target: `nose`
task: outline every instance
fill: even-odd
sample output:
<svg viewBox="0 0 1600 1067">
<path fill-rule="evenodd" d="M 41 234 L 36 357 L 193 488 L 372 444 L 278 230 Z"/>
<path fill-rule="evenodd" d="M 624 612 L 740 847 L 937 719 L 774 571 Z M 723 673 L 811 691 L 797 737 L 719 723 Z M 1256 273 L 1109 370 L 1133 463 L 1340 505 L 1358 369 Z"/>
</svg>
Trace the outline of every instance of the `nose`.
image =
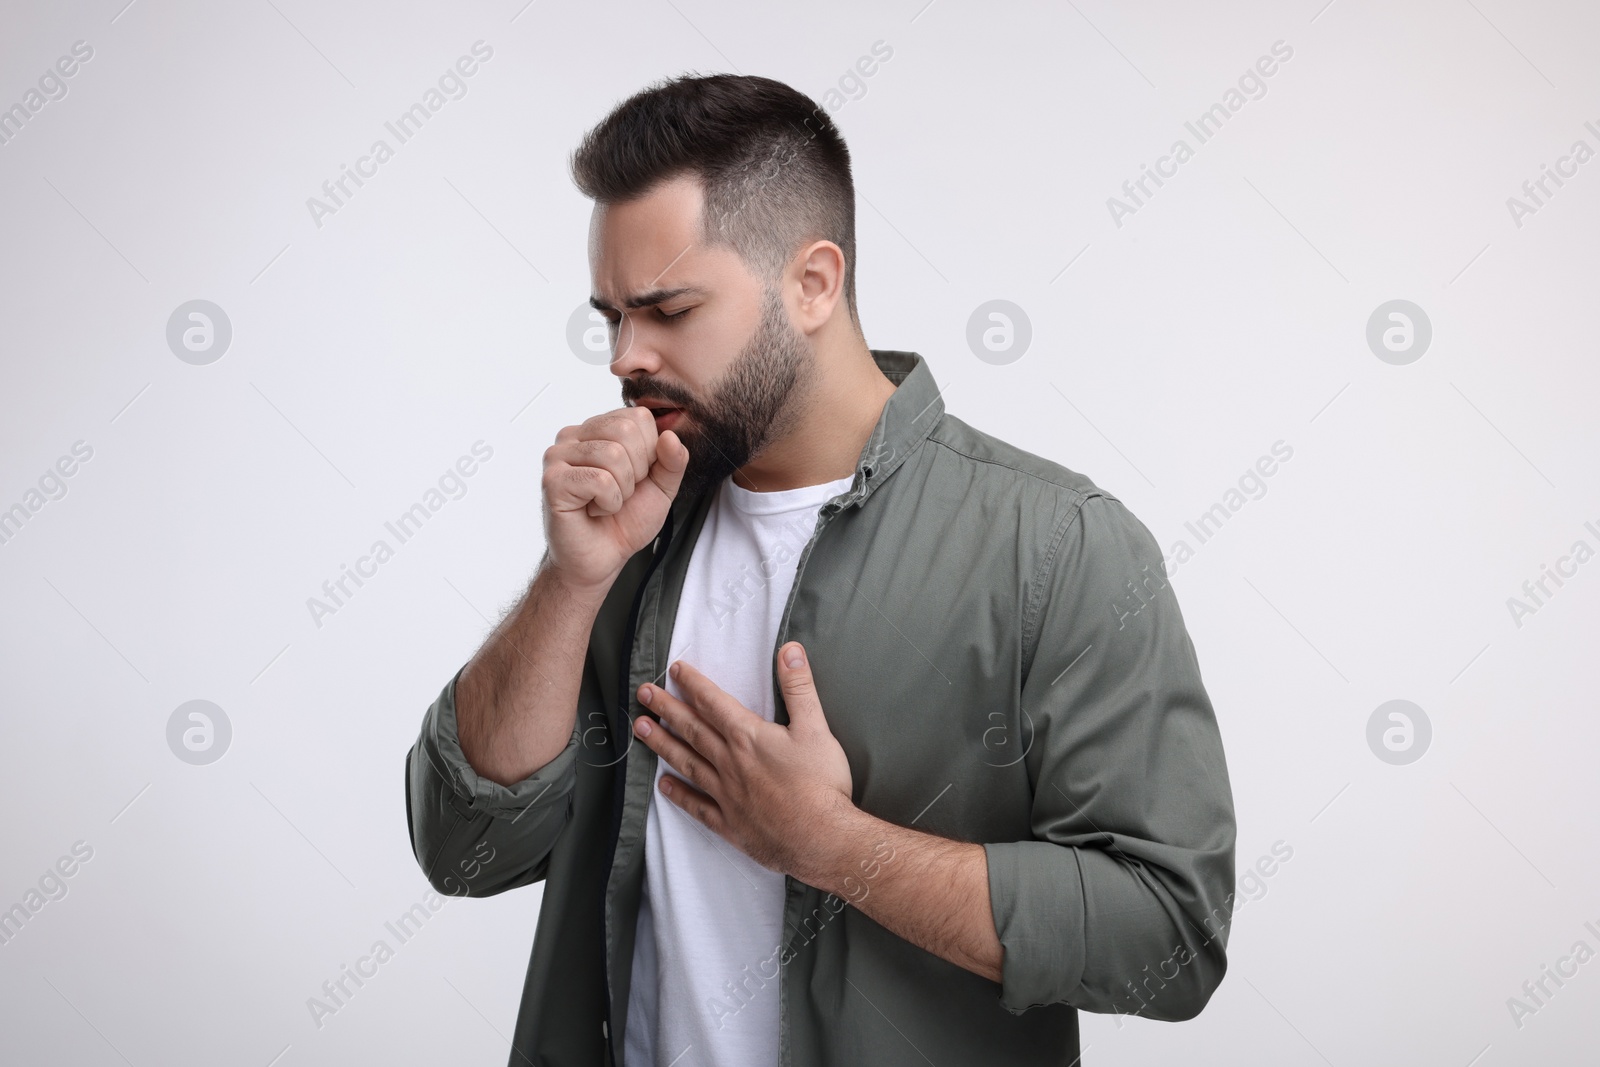
<svg viewBox="0 0 1600 1067">
<path fill-rule="evenodd" d="M 631 313 L 626 313 L 617 326 L 612 348 L 611 372 L 619 377 L 628 377 L 640 372 L 654 375 L 660 368 L 660 358 L 637 329 Z"/>
</svg>

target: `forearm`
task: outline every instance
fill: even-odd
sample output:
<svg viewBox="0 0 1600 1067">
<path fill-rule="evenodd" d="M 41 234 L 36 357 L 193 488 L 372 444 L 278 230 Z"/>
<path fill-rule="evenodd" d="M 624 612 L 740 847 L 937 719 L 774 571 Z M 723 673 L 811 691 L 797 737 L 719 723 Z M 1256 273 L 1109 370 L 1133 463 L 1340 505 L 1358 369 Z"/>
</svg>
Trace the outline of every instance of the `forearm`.
<svg viewBox="0 0 1600 1067">
<path fill-rule="evenodd" d="M 574 728 L 583 668 L 592 627 L 605 595 L 605 590 L 576 591 L 565 585 L 556 573 L 542 565 L 526 593 L 466 665 L 457 684 L 456 701 L 457 728 L 462 753 L 479 775 L 504 786 L 514 784 L 550 762 L 569 744 Z"/>
<path fill-rule="evenodd" d="M 891 932 L 935 955 L 993 981 L 1000 982 L 1003 953 L 991 912 L 985 848 L 980 844 L 956 841 L 902 827 L 850 806 L 827 836 L 831 839 L 813 884 L 846 900 Z"/>
</svg>

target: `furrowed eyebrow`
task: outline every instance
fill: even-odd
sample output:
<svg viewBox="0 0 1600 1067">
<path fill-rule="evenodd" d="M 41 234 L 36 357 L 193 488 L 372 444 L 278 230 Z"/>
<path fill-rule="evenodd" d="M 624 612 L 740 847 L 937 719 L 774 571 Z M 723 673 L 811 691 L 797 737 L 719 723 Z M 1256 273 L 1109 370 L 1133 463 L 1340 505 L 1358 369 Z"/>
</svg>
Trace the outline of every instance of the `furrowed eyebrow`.
<svg viewBox="0 0 1600 1067">
<path fill-rule="evenodd" d="M 683 296 L 706 296 L 706 291 L 698 287 L 687 286 L 667 289 L 661 288 L 646 291 L 627 298 L 623 303 L 629 310 L 653 306 Z M 597 296 L 590 296 L 589 305 L 599 311 L 616 311 L 612 306 Z"/>
</svg>

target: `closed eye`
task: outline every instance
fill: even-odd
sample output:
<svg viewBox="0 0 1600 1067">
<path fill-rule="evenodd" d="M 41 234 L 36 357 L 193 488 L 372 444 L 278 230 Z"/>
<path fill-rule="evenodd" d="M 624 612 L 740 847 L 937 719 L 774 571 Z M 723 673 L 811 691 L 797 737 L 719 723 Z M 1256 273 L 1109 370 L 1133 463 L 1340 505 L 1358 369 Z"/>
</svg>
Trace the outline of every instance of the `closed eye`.
<svg viewBox="0 0 1600 1067">
<path fill-rule="evenodd" d="M 686 308 L 679 312 L 670 314 L 665 312 L 657 306 L 654 310 L 660 320 L 669 322 L 684 319 L 694 308 L 692 307 Z M 609 328 L 615 329 L 620 327 L 622 316 L 615 315 L 615 313 L 601 312 Z"/>
</svg>

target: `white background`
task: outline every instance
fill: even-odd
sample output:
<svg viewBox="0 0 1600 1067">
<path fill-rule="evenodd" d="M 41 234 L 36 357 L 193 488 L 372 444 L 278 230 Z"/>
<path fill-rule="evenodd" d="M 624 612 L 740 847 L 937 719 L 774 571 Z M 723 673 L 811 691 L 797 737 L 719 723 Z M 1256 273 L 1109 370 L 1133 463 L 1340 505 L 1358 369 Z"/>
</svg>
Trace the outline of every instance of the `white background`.
<svg viewBox="0 0 1600 1067">
<path fill-rule="evenodd" d="M 1235 920 L 1226 980 L 1198 1020 L 1177 1025 L 1082 1015 L 1086 1064 L 1559 1064 L 1592 1057 L 1600 961 L 1588 963 L 1519 1027 L 1506 1002 L 1600 923 L 1594 658 L 1600 563 L 1589 561 L 1518 627 L 1506 602 L 1581 539 L 1600 550 L 1594 318 L 1600 161 L 1591 161 L 1518 227 L 1505 202 L 1581 138 L 1600 150 L 1600 10 L 1575 1 L 978 4 L 490 3 L 8 3 L 0 13 L 0 107 L 14 104 L 79 39 L 95 54 L 0 152 L 0 508 L 11 508 L 80 439 L 94 454 L 0 549 L 0 647 L 4 719 L 0 908 L 19 902 L 78 840 L 94 855 L 0 952 L 0 1060 L 78 1064 L 505 1063 L 539 906 L 540 888 L 446 904 L 337 1014 L 315 1025 L 306 1003 L 430 891 L 407 840 L 401 769 L 425 709 L 525 583 L 541 552 L 539 458 L 559 427 L 618 404 L 617 380 L 567 347 L 568 316 L 588 297 L 587 202 L 569 183 L 567 154 L 612 104 L 654 80 L 686 71 L 763 73 L 823 99 L 878 40 L 894 54 L 831 110 L 856 160 L 860 304 L 869 344 L 924 354 L 954 415 L 1089 476 L 1126 501 L 1164 546 L 1191 541 L 1173 578 L 1222 728 L 1238 812 L 1240 872 L 1281 842 L 1294 851 Z M 305 205 L 479 39 L 495 51 L 453 99 L 320 228 Z M 306 604 L 479 439 L 495 450 L 466 487 L 320 627 Z M 1280 39 L 1294 55 L 1151 199 L 1116 226 L 1106 201 L 1151 163 Z M 1432 346 L 1408 366 L 1381 362 L 1365 343 L 1367 317 L 1392 298 L 1415 301 L 1432 320 Z M 980 361 L 966 344 L 967 317 L 991 298 L 1016 302 L 1032 321 L 1031 347 L 1005 366 Z M 1423 759 L 1394 767 L 1368 749 L 1367 719 L 1391 698 L 1418 703 L 1434 727 Z M 167 747 L 168 718 L 194 698 L 224 708 L 234 735 L 224 759 L 191 767 Z M 232 346 L 205 367 L 176 359 L 164 331 L 176 307 L 213 300 L 232 321 Z M 1294 454 L 1204 546 L 1185 530 L 1280 439 Z"/>
</svg>

